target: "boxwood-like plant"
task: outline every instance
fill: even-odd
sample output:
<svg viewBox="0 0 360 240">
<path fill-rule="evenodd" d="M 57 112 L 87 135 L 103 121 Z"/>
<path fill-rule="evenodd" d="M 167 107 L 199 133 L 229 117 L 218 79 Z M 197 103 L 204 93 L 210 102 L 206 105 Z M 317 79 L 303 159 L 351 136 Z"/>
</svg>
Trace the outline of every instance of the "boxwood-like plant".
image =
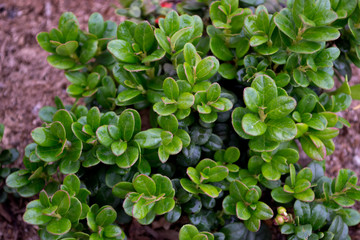
<svg viewBox="0 0 360 240">
<path fill-rule="evenodd" d="M 61 16 L 58 27 L 37 36 L 38 44 L 51 54 L 47 59 L 50 65 L 63 70 L 70 83 L 66 91 L 76 102 L 66 107 L 59 98 L 55 99 L 55 107 L 47 106 L 41 109 L 39 116 L 45 123 L 32 132 L 33 141 L 25 148 L 24 169 L 11 173 L 6 180 L 7 186 L 15 190 L 23 197 L 39 195 L 39 199 L 30 202 L 24 215 L 24 221 L 39 226 L 40 239 L 125 239 L 125 233 L 115 224 L 128 224 L 133 218 L 141 224 L 149 225 L 157 218 L 163 218 L 170 223 L 187 222 L 179 231 L 180 240 L 212 240 L 271 239 L 271 228 L 277 228 L 290 239 L 316 239 L 339 240 L 350 239 L 348 227 L 360 223 L 360 212 L 350 208 L 360 199 L 360 190 L 355 172 L 342 169 L 334 180 L 325 176 L 326 158 L 335 151 L 334 139 L 342 128 L 351 126 L 339 113 L 349 107 L 353 97 L 357 98 L 356 86 L 350 87 L 351 77 L 350 62 L 360 67 L 360 2 L 356 0 L 292 0 L 283 5 L 275 6 L 270 13 L 264 5 L 256 6 L 255 1 L 224 0 L 218 1 L 193 1 L 178 3 L 178 12 L 156 7 L 156 14 L 168 12 L 165 16 L 149 22 L 140 19 L 148 14 L 139 2 L 125 3 L 126 11 L 118 10 L 119 14 L 138 18 L 136 22 L 125 20 L 118 25 L 111 21 L 104 21 L 100 14 L 94 13 L 89 17 L 88 29 L 81 29 L 74 14 L 66 12 Z M 312 160 L 308 166 L 303 165 L 301 150 Z"/>
</svg>

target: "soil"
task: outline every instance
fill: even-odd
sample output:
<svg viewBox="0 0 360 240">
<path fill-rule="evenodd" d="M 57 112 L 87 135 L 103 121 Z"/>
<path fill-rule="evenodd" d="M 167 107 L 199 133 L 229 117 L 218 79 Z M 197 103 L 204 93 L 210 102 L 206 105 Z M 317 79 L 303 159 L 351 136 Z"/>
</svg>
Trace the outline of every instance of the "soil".
<svg viewBox="0 0 360 240">
<path fill-rule="evenodd" d="M 42 106 L 53 105 L 54 96 L 59 96 L 66 104 L 70 104 L 74 101 L 66 95 L 65 89 L 68 83 L 64 76 L 62 71 L 50 67 L 45 60 L 47 55 L 36 43 L 36 34 L 42 31 L 47 31 L 56 26 L 62 12 L 71 11 L 77 15 L 81 26 L 85 29 L 87 20 L 91 13 L 95 11 L 99 12 L 106 18 L 119 23 L 121 19 L 114 12 L 113 6 L 118 4 L 116 0 L 107 1 L 103 0 L 12 0 L 1 0 L 0 6 L 0 122 L 5 124 L 6 128 L 2 146 L 7 148 L 12 147 L 19 149 L 22 157 L 24 147 L 31 142 L 30 131 L 41 124 L 37 113 Z M 342 129 L 335 141 L 337 148 L 333 155 L 327 158 L 327 175 L 335 176 L 340 168 L 348 168 L 360 175 L 360 113 L 359 102 L 354 101 L 349 109 L 341 115 L 351 123 L 352 127 Z M 6 204 L 0 204 L 0 240 L 32 240 L 38 239 L 35 228 L 22 222 L 22 217 L 27 200 L 10 197 Z M 177 232 L 160 218 L 150 226 L 144 227 L 134 223 L 125 231 L 129 233 L 130 239 L 177 239 Z M 360 226 L 350 228 L 352 239 L 360 239 Z M 360 83 L 360 71 L 356 70 L 350 84 Z M 18 159 L 17 166 L 21 166 L 21 158 Z"/>
</svg>

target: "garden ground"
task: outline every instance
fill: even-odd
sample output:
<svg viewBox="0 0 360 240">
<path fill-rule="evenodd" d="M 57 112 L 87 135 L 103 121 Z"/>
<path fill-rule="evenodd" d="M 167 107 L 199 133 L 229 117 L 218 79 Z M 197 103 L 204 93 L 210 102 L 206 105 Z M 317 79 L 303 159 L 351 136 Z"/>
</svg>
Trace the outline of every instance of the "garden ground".
<svg viewBox="0 0 360 240">
<path fill-rule="evenodd" d="M 120 23 L 120 18 L 114 14 L 113 6 L 118 4 L 115 0 L 81 0 L 76 1 L 70 0 L 2 0 L 0 6 L 0 122 L 6 125 L 5 136 L 2 143 L 2 147 L 15 147 L 19 150 L 22 157 L 24 147 L 31 142 L 30 131 L 41 124 L 37 114 L 40 108 L 47 105 L 53 105 L 54 96 L 58 96 L 70 105 L 74 101 L 67 96 L 65 91 L 67 82 L 61 70 L 54 69 L 47 64 L 46 59 L 47 53 L 38 46 L 35 39 L 37 32 L 48 31 L 52 28 L 57 26 L 57 22 L 61 14 L 66 11 L 72 11 L 78 16 L 81 26 L 85 28 L 87 20 L 91 13 L 95 11 L 100 12 L 105 18 Z M 352 124 L 351 128 L 341 130 L 340 135 L 336 139 L 336 151 L 327 160 L 327 175 L 335 176 L 340 168 L 348 168 L 360 175 L 360 113 L 359 102 L 353 102 L 350 109 L 341 114 Z M 0 240 L 32 240 L 38 239 L 35 228 L 22 222 L 22 216 L 27 200 L 10 197 L 8 202 L 0 206 Z M 171 226 L 161 218 L 150 226 L 143 227 L 133 222 L 127 230 L 130 238 L 136 240 L 165 239 L 176 239 L 177 234 L 175 230 L 178 226 Z M 360 226 L 350 228 L 352 239 L 360 239 Z M 356 70 L 350 84 L 360 83 L 360 72 Z M 15 166 L 22 166 L 20 157 Z M 305 155 L 303 161 L 307 160 Z M 360 209 L 359 204 L 356 209 Z"/>
</svg>

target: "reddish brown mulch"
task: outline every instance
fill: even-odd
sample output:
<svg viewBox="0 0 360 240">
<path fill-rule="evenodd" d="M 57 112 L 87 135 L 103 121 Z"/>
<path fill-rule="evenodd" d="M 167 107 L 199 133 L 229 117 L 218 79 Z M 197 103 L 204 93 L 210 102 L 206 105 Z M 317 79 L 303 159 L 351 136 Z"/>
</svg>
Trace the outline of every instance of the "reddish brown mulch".
<svg viewBox="0 0 360 240">
<path fill-rule="evenodd" d="M 30 131 L 41 124 L 37 114 L 41 107 L 53 104 L 54 96 L 59 96 L 67 103 L 72 103 L 74 99 L 68 98 L 65 91 L 67 83 L 62 71 L 50 67 L 45 60 L 47 55 L 37 44 L 35 38 L 36 34 L 42 31 L 49 31 L 52 27 L 56 27 L 58 19 L 62 12 L 71 11 L 77 15 L 82 26 L 86 27 L 87 20 L 91 13 L 95 11 L 100 12 L 105 18 L 120 22 L 120 18 L 115 15 L 111 4 L 117 5 L 117 1 L 95 0 L 3 0 L 0 5 L 0 121 L 6 125 L 5 136 L 2 143 L 3 147 L 16 147 L 22 153 L 25 146 L 31 141 Z M 329 157 L 327 173 L 331 176 L 335 175 L 339 168 L 350 168 L 360 175 L 360 125 L 359 118 L 360 109 L 355 109 L 360 102 L 354 102 L 349 110 L 342 114 L 352 124 L 352 128 L 341 130 L 340 136 L 336 140 L 337 149 L 333 155 Z M 22 221 L 22 215 L 26 204 L 26 200 L 10 197 L 8 202 L 0 205 L 0 240 L 8 240 L 39 239 L 36 234 L 36 230 Z M 134 223 L 126 230 L 129 234 L 130 239 L 148 240 L 153 239 L 176 239 L 177 233 L 170 229 L 170 225 L 160 219 L 147 228 Z M 351 229 L 352 239 L 360 239 L 360 230 L 358 226 Z M 359 77 L 353 77 L 351 84 L 360 82 Z M 21 158 L 16 165 L 21 166 Z M 355 76 L 360 76 L 359 70 Z"/>
</svg>

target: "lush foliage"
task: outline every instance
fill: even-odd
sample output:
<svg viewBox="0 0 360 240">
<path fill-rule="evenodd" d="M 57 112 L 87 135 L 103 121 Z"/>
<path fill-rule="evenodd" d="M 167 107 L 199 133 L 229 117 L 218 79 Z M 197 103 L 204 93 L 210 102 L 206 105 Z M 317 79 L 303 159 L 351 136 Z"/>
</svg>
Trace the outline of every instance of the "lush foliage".
<svg viewBox="0 0 360 240">
<path fill-rule="evenodd" d="M 271 219 L 289 239 L 349 239 L 348 227 L 360 223 L 360 214 L 351 208 L 360 197 L 356 174 L 349 170 L 340 170 L 335 180 L 324 176 L 326 157 L 336 149 L 333 140 L 348 122 L 337 114 L 349 108 L 352 98 L 348 81 L 351 77 L 349 64 L 353 62 L 360 67 L 360 3 L 356 0 L 287 0 L 287 7 L 272 14 L 263 6 L 247 8 L 254 1 L 241 1 L 231 0 L 202 2 L 193 9 L 188 8 L 192 1 L 185 1 L 178 6 L 181 15 L 172 10 L 154 26 L 146 21 L 123 21 L 119 25 L 111 21 L 104 21 L 99 13 L 91 14 L 88 23 L 88 30 L 81 30 L 73 13 L 64 13 L 60 18 L 58 28 L 38 34 L 37 39 L 40 46 L 51 54 L 46 60 L 54 67 L 65 70 L 65 76 L 70 82 L 66 92 L 77 101 L 73 106 L 66 106 L 57 98 L 55 107 L 45 107 L 39 112 L 44 125 L 32 131 L 33 142 L 26 147 L 24 161 L 25 169 L 14 172 L 7 179 L 7 185 L 24 197 L 32 197 L 40 192 L 39 199 L 29 203 L 23 219 L 27 222 L 39 226 L 41 239 L 124 239 L 124 233 L 114 222 L 122 224 L 130 222 L 133 216 L 140 224 L 151 224 L 157 216 L 164 216 L 167 221 L 173 223 L 186 215 L 191 225 L 184 225 L 180 231 L 180 240 L 201 239 L 270 239 L 269 228 L 260 221 Z M 146 16 L 136 1 L 119 13 L 139 18 Z M 307 167 L 299 165 L 300 150 L 313 160 Z M 203 21 L 198 15 L 191 15 L 202 9 L 209 9 L 209 14 L 202 12 Z M 335 90 L 334 74 L 343 83 Z M 77 104 L 80 99 L 84 99 L 85 105 Z"/>
</svg>

